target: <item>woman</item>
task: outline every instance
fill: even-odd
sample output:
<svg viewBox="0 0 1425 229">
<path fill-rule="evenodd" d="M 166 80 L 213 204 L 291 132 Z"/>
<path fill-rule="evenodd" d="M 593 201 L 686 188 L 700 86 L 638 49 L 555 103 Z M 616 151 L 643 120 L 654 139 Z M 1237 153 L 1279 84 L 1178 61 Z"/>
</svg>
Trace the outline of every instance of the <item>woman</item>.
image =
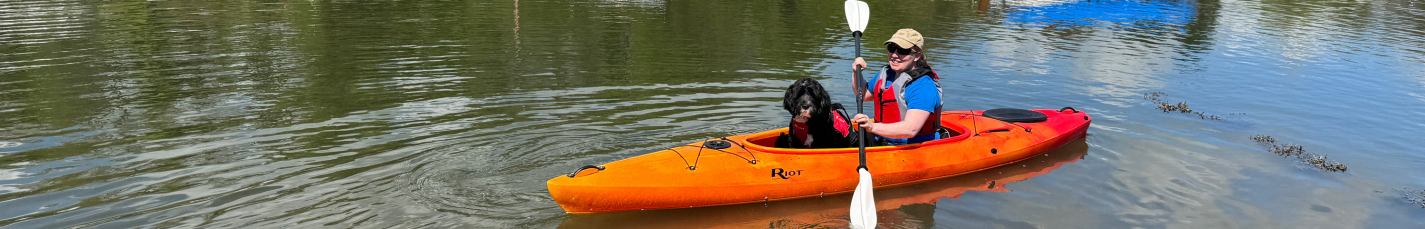
<svg viewBox="0 0 1425 229">
<path fill-rule="evenodd" d="M 877 101 L 873 104 L 879 123 L 874 123 L 866 114 L 857 114 L 851 121 L 882 140 L 892 145 L 911 144 L 938 139 L 939 119 L 942 105 L 941 96 L 942 92 L 937 81 L 938 77 L 928 64 L 923 52 L 923 36 L 913 29 L 900 29 L 885 43 L 889 52 L 887 65 L 864 85 L 859 87 L 871 89 L 862 94 L 863 101 Z M 858 57 L 853 64 L 853 69 L 864 69 L 867 65 L 863 59 Z"/>
</svg>

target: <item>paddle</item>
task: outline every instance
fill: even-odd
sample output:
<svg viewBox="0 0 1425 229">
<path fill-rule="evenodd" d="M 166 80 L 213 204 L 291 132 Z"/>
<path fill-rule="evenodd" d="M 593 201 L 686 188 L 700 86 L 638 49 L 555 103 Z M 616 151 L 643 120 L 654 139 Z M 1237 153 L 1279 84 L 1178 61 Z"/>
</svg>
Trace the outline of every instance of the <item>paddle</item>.
<svg viewBox="0 0 1425 229">
<path fill-rule="evenodd" d="M 857 168 L 859 175 L 859 181 L 854 191 L 850 209 L 851 228 L 874 228 L 877 223 L 876 207 L 874 201 L 874 197 L 872 193 L 874 184 L 866 165 L 865 144 L 866 140 L 864 128 L 858 135 L 860 164 Z M 846 0 L 845 9 L 848 25 L 853 32 L 856 47 L 855 55 L 860 58 L 860 41 L 869 18 L 869 9 L 866 3 L 858 0 Z M 866 81 L 861 74 L 861 68 L 854 69 L 855 82 L 854 89 L 858 113 L 864 113 L 862 101 L 865 90 Z"/>
</svg>

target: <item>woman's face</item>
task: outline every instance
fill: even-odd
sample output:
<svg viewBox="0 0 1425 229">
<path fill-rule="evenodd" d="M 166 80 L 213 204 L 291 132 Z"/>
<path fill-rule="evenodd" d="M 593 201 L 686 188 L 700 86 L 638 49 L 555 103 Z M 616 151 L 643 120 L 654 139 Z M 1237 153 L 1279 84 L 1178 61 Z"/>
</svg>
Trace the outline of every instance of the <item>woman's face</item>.
<svg viewBox="0 0 1425 229">
<path fill-rule="evenodd" d="M 922 57 L 920 52 L 908 49 L 903 49 L 894 44 L 889 44 L 888 47 L 889 54 L 888 55 L 888 62 L 892 70 L 899 72 L 905 72 L 910 70 L 918 60 Z"/>
</svg>

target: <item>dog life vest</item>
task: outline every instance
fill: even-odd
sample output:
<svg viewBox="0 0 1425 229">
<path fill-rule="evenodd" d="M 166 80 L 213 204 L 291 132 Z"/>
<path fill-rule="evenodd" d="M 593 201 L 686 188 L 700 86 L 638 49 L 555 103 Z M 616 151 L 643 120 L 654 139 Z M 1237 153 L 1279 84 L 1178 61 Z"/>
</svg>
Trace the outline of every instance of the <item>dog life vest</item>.
<svg viewBox="0 0 1425 229">
<path fill-rule="evenodd" d="M 922 77 L 929 76 L 935 84 L 938 94 L 942 92 L 938 83 L 938 75 L 926 66 L 920 66 L 920 69 L 912 70 L 911 73 L 919 73 L 915 75 L 900 72 L 893 82 L 887 82 L 887 74 L 892 71 L 889 66 L 885 66 L 879 71 L 874 93 L 876 101 L 876 120 L 882 123 L 896 123 L 903 120 L 908 108 L 904 93 L 905 88 L 911 83 Z M 940 122 L 941 106 L 938 104 L 916 134 L 916 136 L 931 134 L 935 133 L 940 127 Z M 884 87 L 885 84 L 891 84 L 889 88 Z"/>
<path fill-rule="evenodd" d="M 832 110 L 830 119 L 832 119 L 833 127 L 842 137 L 850 137 L 850 124 L 848 119 L 837 110 Z M 792 132 L 799 141 L 806 147 L 810 147 L 815 139 L 813 139 L 809 133 L 808 123 L 804 123 L 792 121 Z"/>
</svg>

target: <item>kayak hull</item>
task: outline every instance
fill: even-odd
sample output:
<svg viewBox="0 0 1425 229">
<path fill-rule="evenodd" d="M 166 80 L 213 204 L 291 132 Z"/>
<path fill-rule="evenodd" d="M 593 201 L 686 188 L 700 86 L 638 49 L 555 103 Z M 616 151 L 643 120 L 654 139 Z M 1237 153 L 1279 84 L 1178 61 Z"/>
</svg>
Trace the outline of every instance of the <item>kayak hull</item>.
<svg viewBox="0 0 1425 229">
<path fill-rule="evenodd" d="M 577 171 L 571 176 L 558 176 L 547 182 L 551 197 L 568 213 L 584 213 L 700 207 L 761 202 L 813 197 L 851 192 L 857 185 L 858 148 L 826 149 L 798 149 L 776 148 L 771 146 L 776 137 L 787 130 L 782 128 L 763 132 L 697 142 L 605 164 L 599 167 Z M 978 171 L 1020 161 L 1052 150 L 1084 136 L 1092 119 L 1087 114 L 1071 109 L 1059 110 L 1032 110 L 1049 115 L 1048 121 L 1034 123 L 1008 123 L 980 116 L 981 111 L 948 111 L 941 114 L 942 125 L 952 134 L 941 139 L 924 143 L 899 146 L 868 147 L 866 158 L 876 188 L 904 185 Z"/>
</svg>

